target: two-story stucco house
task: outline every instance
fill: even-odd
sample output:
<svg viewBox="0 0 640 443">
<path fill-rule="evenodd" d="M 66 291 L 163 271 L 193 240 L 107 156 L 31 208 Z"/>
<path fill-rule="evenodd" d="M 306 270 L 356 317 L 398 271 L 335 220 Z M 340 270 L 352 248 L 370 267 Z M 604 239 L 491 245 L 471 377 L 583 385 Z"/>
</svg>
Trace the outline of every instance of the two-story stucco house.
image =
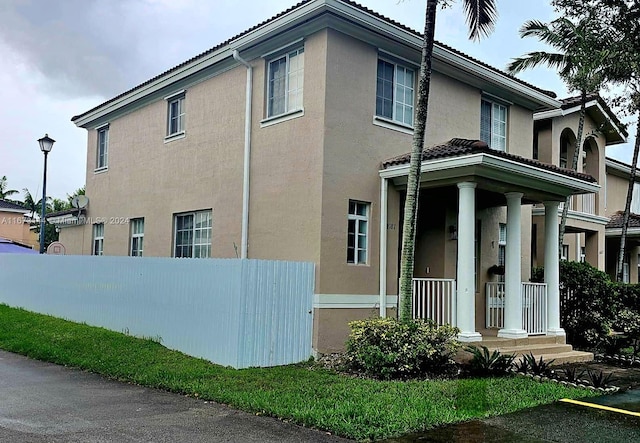
<svg viewBox="0 0 640 443">
<path fill-rule="evenodd" d="M 68 253 L 104 255 L 247 258 L 310 261 L 316 263 L 314 347 L 322 352 L 341 348 L 347 335 L 349 320 L 391 314 L 397 303 L 399 244 L 416 97 L 422 35 L 349 0 L 308 0 L 72 119 L 88 133 L 86 194 L 91 201 L 78 220 L 75 212 L 60 217 L 74 220 L 59 233 Z M 554 95 L 496 69 L 438 42 L 434 49 L 433 72 L 422 174 L 415 271 L 415 314 L 457 324 L 462 340 L 471 341 L 493 336 L 522 339 L 537 333 L 565 342 L 558 309 L 558 205 L 572 194 L 583 204 L 571 212 L 571 232 L 593 264 L 604 265 L 604 207 L 598 195 L 604 175 L 604 146 L 617 140 L 595 137 L 585 167 L 576 172 L 563 168 L 563 128 L 573 125 L 573 116 Z M 528 284 L 532 264 L 546 267 L 546 284 Z M 585 215 L 585 201 L 591 201 L 593 214 Z M 594 110 L 590 117 L 596 125 L 601 115 Z"/>
</svg>

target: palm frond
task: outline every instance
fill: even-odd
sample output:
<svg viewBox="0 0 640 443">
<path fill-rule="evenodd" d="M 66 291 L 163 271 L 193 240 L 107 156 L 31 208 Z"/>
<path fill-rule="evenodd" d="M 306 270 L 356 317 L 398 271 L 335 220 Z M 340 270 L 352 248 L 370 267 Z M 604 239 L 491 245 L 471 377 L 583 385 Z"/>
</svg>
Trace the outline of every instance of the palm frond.
<svg viewBox="0 0 640 443">
<path fill-rule="evenodd" d="M 495 23 L 498 17 L 497 9 L 495 0 L 464 0 L 464 10 L 466 17 L 467 24 L 469 28 L 469 38 L 473 40 L 478 40 L 483 37 L 487 36 L 493 32 Z"/>
<path fill-rule="evenodd" d="M 549 53 L 541 51 L 535 51 L 529 53 L 522 57 L 515 58 L 507 67 L 507 72 L 514 74 L 522 71 L 528 69 L 542 65 L 563 70 L 570 64 L 570 60 L 566 55 L 557 53 Z"/>
</svg>

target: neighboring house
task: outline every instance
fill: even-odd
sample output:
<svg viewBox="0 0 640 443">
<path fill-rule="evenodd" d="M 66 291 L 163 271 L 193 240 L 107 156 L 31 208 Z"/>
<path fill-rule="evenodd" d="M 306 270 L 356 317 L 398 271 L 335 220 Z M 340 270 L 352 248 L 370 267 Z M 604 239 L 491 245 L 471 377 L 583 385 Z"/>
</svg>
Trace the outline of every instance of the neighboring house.
<svg viewBox="0 0 640 443">
<path fill-rule="evenodd" d="M 36 233 L 30 230 L 31 224 L 31 215 L 29 210 L 23 206 L 19 204 L 5 200 L 0 199 L 0 237 L 13 242 L 35 249 L 39 249 L 38 237 Z"/>
<path fill-rule="evenodd" d="M 606 214 L 609 218 L 606 227 L 606 262 L 604 270 L 615 280 L 620 247 L 620 240 L 622 229 L 623 216 L 628 190 L 631 169 L 631 165 L 606 157 Z M 640 249 L 640 177 L 636 177 L 633 190 L 628 228 L 623 267 L 623 282 L 639 283 Z"/>
<path fill-rule="evenodd" d="M 397 303 L 399 249 L 417 83 L 422 35 L 349 0 L 307 0 L 235 37 L 72 119 L 88 136 L 86 193 L 91 202 L 82 214 L 59 214 L 60 239 L 69 254 L 277 259 L 315 262 L 316 266 L 316 298 L 313 346 L 322 352 L 341 348 L 348 333 L 348 321 L 378 315 L 392 315 Z M 580 200 L 569 223 L 571 235 L 579 234 L 589 261 L 604 266 L 604 205 L 596 195 L 604 179 L 604 146 L 624 138 L 621 133 L 590 139 L 586 163 L 576 172 L 562 168 L 568 128 L 575 127 L 575 112 L 553 94 L 522 81 L 438 42 L 435 46 L 418 220 L 415 275 L 416 314 L 454 323 L 461 329 L 460 339 L 469 341 L 491 336 L 522 338 L 534 333 L 563 337 L 558 311 L 558 205 L 569 195 Z M 528 283 L 532 265 L 547 265 L 547 285 Z M 591 127 L 610 113 L 597 102 L 588 112 Z"/>
<path fill-rule="evenodd" d="M 0 237 L 0 254 L 8 253 L 29 254 L 38 254 L 38 251 L 34 250 L 31 246 L 20 243 L 6 238 Z"/>
</svg>

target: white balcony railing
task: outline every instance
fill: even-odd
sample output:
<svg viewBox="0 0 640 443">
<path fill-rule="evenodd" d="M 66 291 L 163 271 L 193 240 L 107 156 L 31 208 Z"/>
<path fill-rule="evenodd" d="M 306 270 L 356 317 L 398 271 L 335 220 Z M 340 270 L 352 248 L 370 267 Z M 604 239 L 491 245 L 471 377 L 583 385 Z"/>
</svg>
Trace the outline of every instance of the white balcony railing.
<svg viewBox="0 0 640 443">
<path fill-rule="evenodd" d="M 592 214 L 596 214 L 596 209 L 595 205 L 596 201 L 595 197 L 595 193 L 588 193 L 590 194 L 585 194 L 581 195 L 582 201 L 582 211 L 583 213 Z"/>
<path fill-rule="evenodd" d="M 454 279 L 439 279 L 415 278 L 413 281 L 413 318 L 419 318 L 430 319 L 441 325 L 445 324 L 456 325 L 456 283 Z"/>
<path fill-rule="evenodd" d="M 545 283 L 537 283 L 523 282 L 521 287 L 522 305 L 522 328 L 527 331 L 530 335 L 545 334 L 547 329 L 547 292 Z M 504 327 L 504 310 L 505 284 L 502 282 L 487 282 L 486 287 L 486 328 L 500 328 Z"/>
</svg>

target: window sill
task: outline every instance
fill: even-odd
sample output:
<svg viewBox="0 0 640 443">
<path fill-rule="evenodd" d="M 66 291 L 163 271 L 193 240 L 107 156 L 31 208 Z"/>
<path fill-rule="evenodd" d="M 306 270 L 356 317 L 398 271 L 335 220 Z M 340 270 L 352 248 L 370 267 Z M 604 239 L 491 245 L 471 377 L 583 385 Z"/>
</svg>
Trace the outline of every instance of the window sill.
<svg viewBox="0 0 640 443">
<path fill-rule="evenodd" d="M 104 173 L 108 171 L 108 166 L 103 167 L 94 169 L 94 174 L 99 174 Z"/>
<path fill-rule="evenodd" d="M 374 125 L 401 132 L 405 134 L 412 135 L 414 134 L 414 127 L 392 120 L 382 117 L 375 115 L 373 118 L 373 123 Z"/>
<path fill-rule="evenodd" d="M 182 131 L 177 133 L 166 136 L 164 140 L 164 143 L 168 143 L 172 141 L 180 139 L 185 138 L 185 131 Z"/>
<path fill-rule="evenodd" d="M 304 108 L 295 110 L 286 113 L 264 119 L 260 121 L 260 127 L 262 128 L 266 127 L 286 121 L 290 120 L 304 116 Z"/>
</svg>

